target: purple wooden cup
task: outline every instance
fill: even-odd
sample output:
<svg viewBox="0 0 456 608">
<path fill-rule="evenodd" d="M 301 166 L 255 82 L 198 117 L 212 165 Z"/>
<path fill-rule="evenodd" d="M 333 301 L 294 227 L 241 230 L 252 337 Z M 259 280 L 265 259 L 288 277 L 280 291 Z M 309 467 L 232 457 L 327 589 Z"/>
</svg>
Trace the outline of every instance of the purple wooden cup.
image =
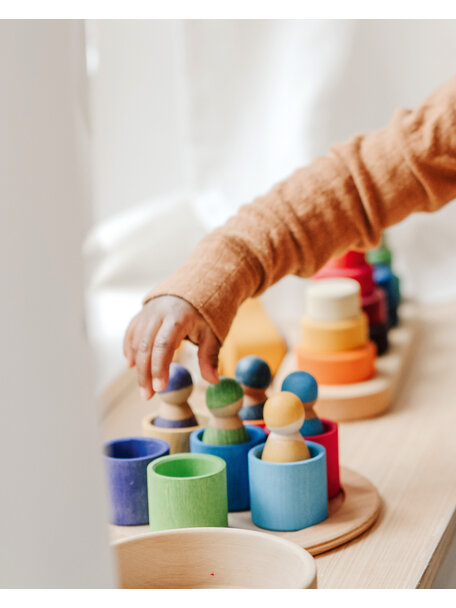
<svg viewBox="0 0 456 608">
<path fill-rule="evenodd" d="M 156 458 L 169 454 L 169 446 L 167 442 L 161 439 L 144 437 L 119 438 L 103 445 L 105 465 L 108 481 L 108 487 L 110 499 L 111 515 L 110 522 L 117 525 L 144 525 L 149 523 L 148 510 L 147 487 L 147 465 Z"/>
</svg>

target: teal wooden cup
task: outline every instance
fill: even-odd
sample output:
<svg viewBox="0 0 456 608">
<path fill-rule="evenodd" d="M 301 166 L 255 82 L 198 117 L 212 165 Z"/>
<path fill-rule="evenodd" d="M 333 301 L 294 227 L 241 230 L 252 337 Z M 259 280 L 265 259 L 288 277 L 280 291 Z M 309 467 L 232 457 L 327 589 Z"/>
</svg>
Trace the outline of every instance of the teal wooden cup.
<svg viewBox="0 0 456 608">
<path fill-rule="evenodd" d="M 228 527 L 228 511 L 226 465 L 225 461 L 219 457 L 207 454 L 189 453 L 180 453 L 159 458 L 149 464 L 147 468 L 148 501 L 149 507 L 149 525 L 153 531 L 181 528 L 198 527 Z"/>
</svg>

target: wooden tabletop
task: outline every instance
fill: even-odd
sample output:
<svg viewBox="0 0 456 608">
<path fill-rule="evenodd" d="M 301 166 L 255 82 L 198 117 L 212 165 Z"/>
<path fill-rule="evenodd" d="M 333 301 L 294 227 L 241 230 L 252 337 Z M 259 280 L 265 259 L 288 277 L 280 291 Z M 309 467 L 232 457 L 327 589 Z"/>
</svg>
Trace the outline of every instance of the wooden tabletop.
<svg viewBox="0 0 456 608">
<path fill-rule="evenodd" d="M 343 465 L 364 475 L 375 485 L 383 500 L 383 506 L 379 519 L 370 530 L 342 547 L 317 556 L 318 588 L 414 588 L 431 586 L 452 540 L 456 527 L 456 303 L 418 309 L 419 321 L 414 350 L 391 409 L 381 417 L 364 421 L 340 424 L 340 460 Z M 141 418 L 157 408 L 153 398 L 147 405 L 140 401 L 136 387 L 134 371 L 129 370 L 115 381 L 102 397 L 103 431 L 105 439 L 116 437 L 141 434 Z M 194 402 L 201 403 L 201 391 L 195 391 Z"/>
</svg>

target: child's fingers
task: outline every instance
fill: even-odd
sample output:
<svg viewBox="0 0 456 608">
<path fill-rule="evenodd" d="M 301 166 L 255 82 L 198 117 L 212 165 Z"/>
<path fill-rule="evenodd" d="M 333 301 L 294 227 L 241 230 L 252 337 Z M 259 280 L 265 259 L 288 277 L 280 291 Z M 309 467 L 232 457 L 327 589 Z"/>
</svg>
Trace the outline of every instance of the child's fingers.
<svg viewBox="0 0 456 608">
<path fill-rule="evenodd" d="M 142 328 L 136 332 L 134 341 L 136 349 L 135 357 L 139 389 L 141 397 L 146 400 L 153 396 L 154 392 L 152 385 L 151 364 L 151 355 L 155 337 L 161 326 L 161 321 L 155 321 Z"/>
<path fill-rule="evenodd" d="M 220 348 L 220 344 L 211 330 L 207 327 L 204 331 L 200 340 L 198 350 L 198 356 L 201 373 L 204 379 L 213 384 L 218 383 L 219 379 L 217 370 L 218 366 L 218 357 Z"/>
<path fill-rule="evenodd" d="M 134 352 L 132 346 L 132 342 L 139 318 L 139 315 L 136 315 L 131 321 L 127 329 L 124 337 L 123 348 L 124 356 L 126 357 L 128 366 L 131 367 L 135 364 Z"/>
<path fill-rule="evenodd" d="M 172 361 L 175 350 L 179 347 L 180 343 L 185 336 L 187 332 L 186 328 L 183 323 L 171 322 L 164 322 L 161 326 L 155 337 L 152 353 L 152 366 L 151 364 L 153 388 L 155 392 L 159 392 L 165 389 L 168 384 L 169 378 L 169 367 Z"/>
</svg>

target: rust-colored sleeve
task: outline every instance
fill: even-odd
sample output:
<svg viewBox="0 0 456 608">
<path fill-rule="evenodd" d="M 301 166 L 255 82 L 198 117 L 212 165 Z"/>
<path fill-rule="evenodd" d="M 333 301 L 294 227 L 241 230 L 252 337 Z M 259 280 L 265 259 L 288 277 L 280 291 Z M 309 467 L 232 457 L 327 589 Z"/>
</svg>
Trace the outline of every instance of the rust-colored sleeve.
<svg viewBox="0 0 456 608">
<path fill-rule="evenodd" d="M 378 243 L 383 229 L 400 221 L 414 211 L 434 212 L 456 196 L 456 76 L 436 91 L 415 111 L 398 110 L 389 125 L 382 130 L 354 137 L 345 143 L 332 146 L 330 152 L 275 186 L 269 193 L 242 207 L 236 216 L 204 238 L 185 263 L 172 276 L 146 296 L 144 302 L 161 295 L 176 295 L 188 301 L 202 314 L 222 343 L 239 306 L 248 297 L 257 295 L 287 274 L 294 274 L 305 277 L 313 275 L 327 260 L 351 248 L 363 250 L 374 247 Z"/>
</svg>

